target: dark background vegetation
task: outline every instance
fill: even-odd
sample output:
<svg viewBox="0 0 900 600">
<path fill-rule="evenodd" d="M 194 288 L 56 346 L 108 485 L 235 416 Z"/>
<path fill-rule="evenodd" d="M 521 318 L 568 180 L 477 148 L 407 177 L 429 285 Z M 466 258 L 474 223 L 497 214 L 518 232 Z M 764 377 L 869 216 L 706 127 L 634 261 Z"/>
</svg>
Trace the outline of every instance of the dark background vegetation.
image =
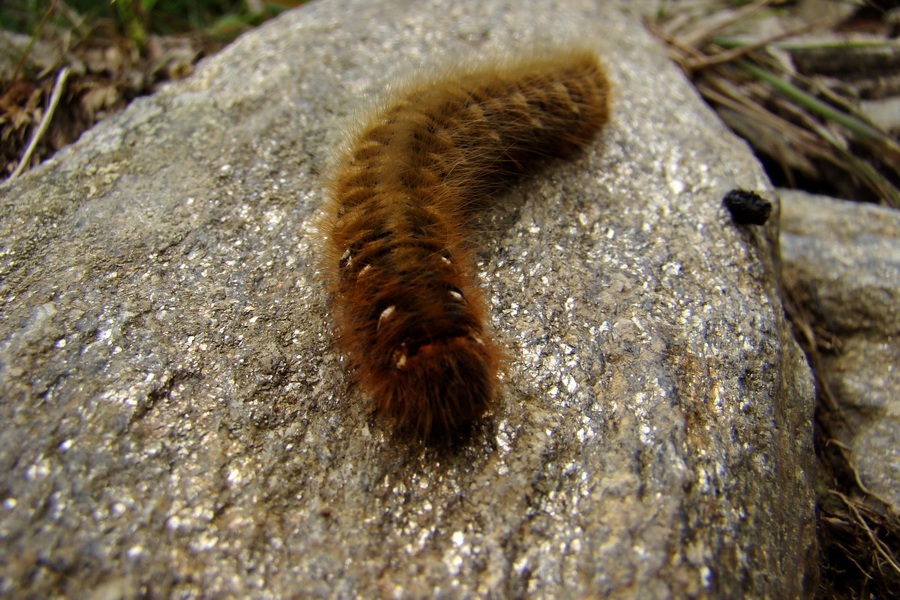
<svg viewBox="0 0 900 600">
<path fill-rule="evenodd" d="M 36 164 L 76 138 L 98 120 L 124 107 L 135 97 L 153 92 L 161 83 L 189 75 L 197 61 L 217 51 L 240 34 L 289 8 L 302 4 L 302 0 L 222 0 L 3 0 L 0 4 L 0 175 L 4 179 Z M 55 103 L 52 90 L 59 89 Z"/>
</svg>

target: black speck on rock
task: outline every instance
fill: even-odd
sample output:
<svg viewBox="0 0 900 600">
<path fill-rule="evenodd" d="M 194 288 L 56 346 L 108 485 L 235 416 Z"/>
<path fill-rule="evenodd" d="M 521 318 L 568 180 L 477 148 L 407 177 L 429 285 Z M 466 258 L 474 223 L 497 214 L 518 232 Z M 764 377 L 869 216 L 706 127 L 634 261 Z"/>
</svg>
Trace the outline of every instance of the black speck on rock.
<svg viewBox="0 0 900 600">
<path fill-rule="evenodd" d="M 723 199 L 723 204 L 730 212 L 735 223 L 743 225 L 764 225 L 772 212 L 772 202 L 753 192 L 739 189 L 735 189 L 728 192 Z"/>
</svg>

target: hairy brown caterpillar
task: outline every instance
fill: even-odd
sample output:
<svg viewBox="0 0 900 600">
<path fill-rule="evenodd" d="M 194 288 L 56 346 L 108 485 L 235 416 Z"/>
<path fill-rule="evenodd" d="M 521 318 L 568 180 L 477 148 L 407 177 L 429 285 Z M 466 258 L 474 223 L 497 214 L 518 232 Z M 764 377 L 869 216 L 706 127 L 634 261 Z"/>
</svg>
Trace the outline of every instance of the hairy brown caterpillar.
<svg viewBox="0 0 900 600">
<path fill-rule="evenodd" d="M 547 58 L 512 61 L 419 84 L 398 95 L 359 129 L 331 174 L 328 233 L 334 312 L 342 345 L 350 357 L 364 388 L 373 396 L 379 412 L 393 419 L 401 429 L 414 431 L 424 438 L 445 437 L 484 414 L 496 392 L 500 353 L 485 328 L 486 310 L 473 274 L 471 252 L 466 240 L 466 225 L 474 209 L 510 177 L 523 173 L 538 158 L 566 155 L 591 140 L 607 121 L 609 84 L 595 56 L 587 52 L 558 52 Z"/>
</svg>

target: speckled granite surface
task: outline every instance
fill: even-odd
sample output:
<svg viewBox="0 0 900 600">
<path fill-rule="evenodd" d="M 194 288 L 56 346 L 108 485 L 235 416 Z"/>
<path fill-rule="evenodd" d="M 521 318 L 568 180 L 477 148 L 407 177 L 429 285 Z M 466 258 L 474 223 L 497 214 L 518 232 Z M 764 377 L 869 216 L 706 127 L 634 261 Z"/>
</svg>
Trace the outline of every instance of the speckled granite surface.
<svg viewBox="0 0 900 600">
<path fill-rule="evenodd" d="M 380 2 L 351 0 L 308 4 L 243 37 L 192 76 L 96 127 L 46 165 L 0 189 L 0 429 L 0 592 L 10 597 L 600 597 L 617 598 L 790 597 L 810 593 L 815 575 L 812 496 L 805 470 L 811 460 L 812 389 L 807 369 L 787 330 L 775 292 L 771 244 L 777 229 L 735 227 L 719 204 L 733 186 L 766 192 L 766 178 L 748 150 L 713 117 L 647 34 L 613 3 L 544 1 Z M 587 151 L 514 186 L 480 220 L 480 272 L 493 311 L 493 326 L 510 359 L 499 404 L 467 443 L 451 452 L 413 450 L 376 420 L 333 346 L 313 224 L 323 197 L 319 175 L 358 104 L 425 64 L 569 40 L 595 46 L 615 85 L 612 124 Z"/>
</svg>

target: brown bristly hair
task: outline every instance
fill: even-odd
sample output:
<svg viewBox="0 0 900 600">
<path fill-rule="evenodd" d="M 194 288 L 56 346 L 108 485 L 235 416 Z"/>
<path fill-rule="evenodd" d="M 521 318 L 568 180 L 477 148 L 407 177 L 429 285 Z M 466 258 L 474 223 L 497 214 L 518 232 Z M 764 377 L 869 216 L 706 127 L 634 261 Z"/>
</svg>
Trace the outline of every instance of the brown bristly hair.
<svg viewBox="0 0 900 600">
<path fill-rule="evenodd" d="M 593 53 L 584 51 L 558 51 L 542 59 L 508 60 L 414 84 L 396 94 L 357 129 L 329 178 L 330 198 L 326 228 L 334 313 L 342 347 L 349 355 L 364 389 L 373 396 L 378 412 L 392 419 L 401 430 L 410 431 L 424 439 L 447 438 L 483 415 L 496 395 L 500 353 L 488 333 L 486 308 L 473 274 L 472 252 L 467 241 L 467 226 L 474 209 L 510 178 L 526 172 L 534 162 L 548 156 L 566 156 L 591 140 L 608 120 L 609 81 Z"/>
</svg>

